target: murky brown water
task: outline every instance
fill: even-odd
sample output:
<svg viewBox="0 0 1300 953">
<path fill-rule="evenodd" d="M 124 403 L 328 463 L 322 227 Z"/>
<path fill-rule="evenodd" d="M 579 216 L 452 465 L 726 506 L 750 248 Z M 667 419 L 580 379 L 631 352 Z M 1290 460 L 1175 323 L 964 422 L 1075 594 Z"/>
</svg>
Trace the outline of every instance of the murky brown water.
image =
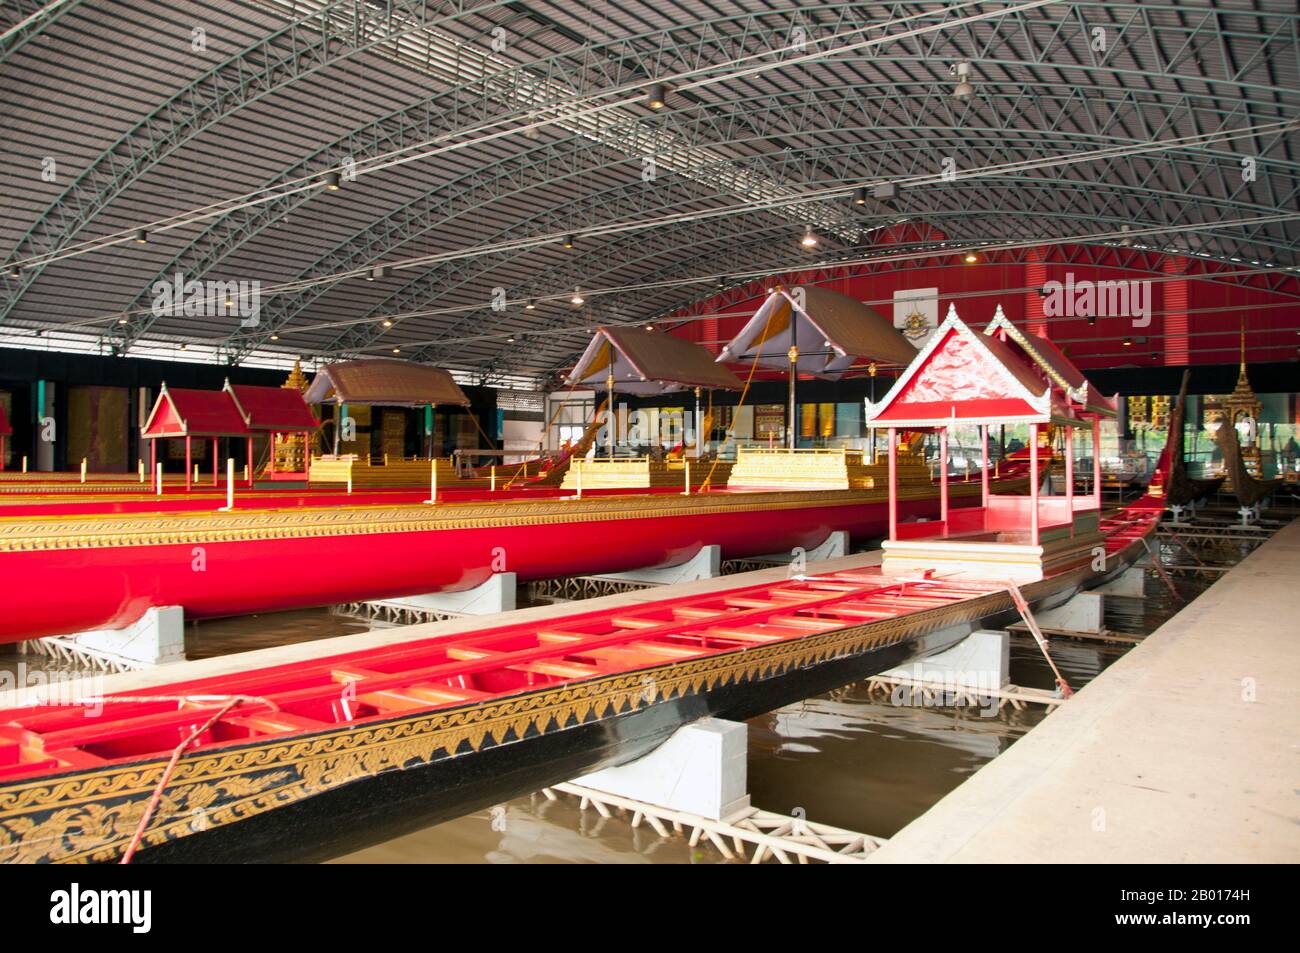
<svg viewBox="0 0 1300 953">
<path fill-rule="evenodd" d="M 914 819 L 1045 717 L 1041 706 L 1023 711 L 897 706 L 885 695 L 857 683 L 752 720 L 749 726 L 749 784 L 753 805 L 772 812 L 791 813 L 800 807 L 810 820 L 886 837 Z M 662 839 L 646 826 L 634 829 L 625 818 L 602 819 L 593 811 L 579 811 L 576 800 L 563 796 L 553 803 L 537 793 L 349 855 L 338 862 L 586 863 L 718 863 L 723 859 L 710 847 L 690 848 L 683 836 Z M 369 623 L 317 609 L 203 622 L 187 626 L 187 652 L 192 659 L 364 631 Z M 1146 600 L 1107 599 L 1107 627 L 1122 632 L 1149 633 L 1179 608 L 1159 578 L 1148 577 Z M 1052 653 L 1071 685 L 1079 688 L 1125 652 L 1128 646 L 1054 639 Z M 1052 674 L 1031 638 L 1017 635 L 1012 638 L 1012 681 L 1021 686 L 1051 688 Z M 0 654 L 0 672 L 50 665 L 45 658 Z M 1205 582 L 1178 581 L 1189 599 L 1207 587 Z"/>
</svg>

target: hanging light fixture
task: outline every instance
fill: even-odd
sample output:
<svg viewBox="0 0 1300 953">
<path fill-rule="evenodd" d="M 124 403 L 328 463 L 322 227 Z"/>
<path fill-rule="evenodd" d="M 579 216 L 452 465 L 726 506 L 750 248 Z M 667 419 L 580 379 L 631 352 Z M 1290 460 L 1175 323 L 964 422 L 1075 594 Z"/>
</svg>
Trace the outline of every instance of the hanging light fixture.
<svg viewBox="0 0 1300 953">
<path fill-rule="evenodd" d="M 140 228 L 135 231 L 133 239 L 137 244 L 148 244 L 148 234 L 145 228 Z"/>
<path fill-rule="evenodd" d="M 570 300 L 574 306 L 580 306 L 585 303 L 585 299 L 582 295 L 579 287 L 575 287 L 575 291 Z"/>
<path fill-rule="evenodd" d="M 819 244 L 819 239 L 814 233 L 811 225 L 807 225 L 805 231 L 799 243 L 805 248 L 814 248 Z"/>
<path fill-rule="evenodd" d="M 1132 339 L 1125 337 L 1122 342 L 1122 346 L 1127 347 L 1131 347 L 1133 343 Z"/>
<path fill-rule="evenodd" d="M 968 102 L 973 98 L 975 91 L 974 86 L 969 82 L 970 65 L 967 61 L 956 65 L 955 70 L 958 81 L 952 92 L 953 97 L 960 102 Z"/>
<path fill-rule="evenodd" d="M 661 83 L 655 83 L 650 86 L 647 95 L 647 105 L 654 110 L 658 110 L 663 109 L 666 105 L 666 96 L 667 94 L 665 85 Z"/>
<path fill-rule="evenodd" d="M 128 318 L 122 315 L 117 322 L 119 326 L 123 326 L 128 324 Z"/>
<path fill-rule="evenodd" d="M 400 346 L 392 348 L 392 353 L 396 354 L 400 354 L 401 350 Z"/>
<path fill-rule="evenodd" d="M 867 191 L 865 187 L 856 187 L 853 192 L 853 203 L 856 205 L 862 206 L 866 204 L 867 198 Z"/>
<path fill-rule="evenodd" d="M 19 266 L 15 264 L 10 267 L 9 272 L 9 276 L 16 279 L 21 277 L 21 270 Z"/>
<path fill-rule="evenodd" d="M 277 333 L 273 333 L 269 336 L 271 341 L 277 341 L 281 338 Z"/>
<path fill-rule="evenodd" d="M 327 173 L 324 182 L 325 188 L 330 191 L 337 191 L 341 189 L 341 178 L 338 171 L 332 171 Z"/>
<path fill-rule="evenodd" d="M 515 343 L 516 338 L 515 340 L 514 336 L 508 336 L 506 340 L 508 344 L 512 344 Z"/>
<path fill-rule="evenodd" d="M 567 249 L 573 248 L 575 243 L 575 236 L 572 234 L 567 234 L 563 241 L 563 247 Z"/>
<path fill-rule="evenodd" d="M 391 328 L 393 325 L 393 320 L 386 318 L 381 321 L 381 325 L 385 328 Z"/>
<path fill-rule="evenodd" d="M 525 306 L 525 310 L 536 310 L 536 304 L 534 300 L 530 298 L 526 300 Z"/>
<path fill-rule="evenodd" d="M 978 262 L 978 257 L 974 252 L 970 252 L 965 255 L 964 259 L 966 263 L 971 264 Z"/>
</svg>

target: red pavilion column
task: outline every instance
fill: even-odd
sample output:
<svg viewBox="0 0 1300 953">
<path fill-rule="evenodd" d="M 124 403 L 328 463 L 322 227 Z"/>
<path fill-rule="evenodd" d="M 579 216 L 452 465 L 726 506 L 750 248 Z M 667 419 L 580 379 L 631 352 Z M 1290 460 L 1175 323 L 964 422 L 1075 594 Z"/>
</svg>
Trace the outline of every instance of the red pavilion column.
<svg viewBox="0 0 1300 953">
<path fill-rule="evenodd" d="M 1031 545 L 1037 545 L 1039 541 L 1039 508 L 1038 441 L 1039 425 L 1035 423 L 1030 425 L 1030 498 L 1031 504 L 1030 523 Z"/>
<path fill-rule="evenodd" d="M 1100 512 L 1102 505 L 1100 450 L 1100 417 L 1094 415 L 1092 429 L 1094 497 L 1096 507 Z"/>
<path fill-rule="evenodd" d="M 948 429 L 945 427 L 940 429 L 940 519 L 946 524 L 948 519 L 949 505 L 948 466 Z M 945 524 L 944 531 L 946 535 L 947 529 Z"/>
<path fill-rule="evenodd" d="M 250 435 L 247 439 L 247 450 L 248 472 L 247 486 L 251 489 L 254 485 L 255 476 L 254 471 L 253 444 L 253 437 Z"/>
<path fill-rule="evenodd" d="M 187 493 L 192 487 L 192 438 L 187 434 L 185 438 L 186 457 L 185 470 L 185 486 Z"/>
<path fill-rule="evenodd" d="M 889 519 L 889 540 L 897 540 L 897 524 L 898 520 L 897 501 L 896 466 L 896 429 L 891 426 L 888 430 L 888 467 L 889 501 L 888 513 Z"/>
<path fill-rule="evenodd" d="M 1071 537 L 1075 536 L 1074 519 L 1074 443 L 1073 434 L 1075 429 L 1071 426 L 1067 426 L 1065 438 L 1065 477 L 1067 505 L 1071 521 Z"/>
<path fill-rule="evenodd" d="M 990 488 L 988 446 L 988 425 L 983 423 L 980 427 L 981 451 L 982 495 L 982 507 L 987 509 L 989 502 Z"/>
<path fill-rule="evenodd" d="M 212 443 L 212 461 L 213 483 L 214 488 L 219 486 L 219 438 L 214 437 Z"/>
</svg>

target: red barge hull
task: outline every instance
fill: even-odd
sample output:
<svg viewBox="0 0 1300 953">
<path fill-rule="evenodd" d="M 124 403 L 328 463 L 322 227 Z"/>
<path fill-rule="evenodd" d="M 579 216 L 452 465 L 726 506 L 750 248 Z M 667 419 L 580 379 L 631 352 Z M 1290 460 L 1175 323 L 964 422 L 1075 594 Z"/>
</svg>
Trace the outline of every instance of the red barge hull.
<svg viewBox="0 0 1300 953">
<path fill-rule="evenodd" d="M 504 570 L 524 580 L 605 573 L 685 562 L 707 544 L 720 544 L 724 558 L 741 558 L 820 545 L 832 531 L 847 531 L 857 543 L 881 537 L 886 529 L 888 504 L 872 491 L 823 491 L 798 493 L 611 494 L 572 499 L 520 499 L 513 502 L 268 510 L 72 517 L 55 520 L 0 519 L 0 573 L 10 594 L 0 618 L 0 643 L 132 624 L 154 606 L 182 606 L 188 618 L 209 618 L 471 588 Z M 924 486 L 898 503 L 901 518 L 934 517 L 939 503 Z M 979 501 L 977 480 L 954 494 L 954 505 Z M 1023 479 L 998 482 L 1003 491 L 1027 485 Z"/>
</svg>

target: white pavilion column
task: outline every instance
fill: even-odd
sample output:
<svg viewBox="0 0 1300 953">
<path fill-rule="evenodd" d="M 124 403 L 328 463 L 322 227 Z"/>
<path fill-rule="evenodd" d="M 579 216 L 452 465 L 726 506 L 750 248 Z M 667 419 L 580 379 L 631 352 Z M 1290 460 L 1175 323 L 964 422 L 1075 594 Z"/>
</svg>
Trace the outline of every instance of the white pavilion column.
<svg viewBox="0 0 1300 953">
<path fill-rule="evenodd" d="M 897 525 L 898 521 L 897 498 L 896 465 L 896 429 L 891 426 L 888 430 L 888 461 L 889 505 L 888 509 L 889 521 L 889 540 L 897 540 Z"/>
<path fill-rule="evenodd" d="M 1038 463 L 1039 459 L 1038 448 L 1039 425 L 1035 423 L 1030 425 L 1030 495 L 1031 505 L 1030 522 L 1031 544 L 1036 546 L 1039 542 L 1039 484 Z"/>
</svg>

